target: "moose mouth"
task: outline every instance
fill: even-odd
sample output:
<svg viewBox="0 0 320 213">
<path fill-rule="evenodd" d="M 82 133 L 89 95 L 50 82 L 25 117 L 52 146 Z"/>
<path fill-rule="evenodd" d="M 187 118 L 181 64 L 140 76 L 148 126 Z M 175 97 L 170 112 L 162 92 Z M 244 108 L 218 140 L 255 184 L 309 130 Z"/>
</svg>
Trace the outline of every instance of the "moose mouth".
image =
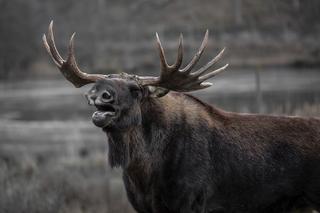
<svg viewBox="0 0 320 213">
<path fill-rule="evenodd" d="M 97 106 L 97 111 L 94 112 L 92 116 L 92 122 L 98 127 L 104 128 L 105 127 L 109 125 L 114 117 L 116 116 L 116 110 L 114 107 L 110 106 L 106 106 L 100 107 Z"/>
</svg>

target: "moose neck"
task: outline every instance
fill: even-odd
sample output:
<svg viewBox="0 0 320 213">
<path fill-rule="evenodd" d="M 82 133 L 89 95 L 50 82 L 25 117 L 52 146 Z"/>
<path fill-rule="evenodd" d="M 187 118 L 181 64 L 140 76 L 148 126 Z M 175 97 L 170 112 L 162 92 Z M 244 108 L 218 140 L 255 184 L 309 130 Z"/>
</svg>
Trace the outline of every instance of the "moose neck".
<svg viewBox="0 0 320 213">
<path fill-rule="evenodd" d="M 109 156 L 109 162 L 111 167 L 118 167 L 127 168 L 132 161 L 136 161 L 140 159 L 142 160 L 145 156 L 143 155 L 144 145 L 143 137 L 141 133 L 141 127 L 138 126 L 134 127 L 119 131 L 115 130 L 106 132 L 108 137 L 109 149 L 108 158 Z"/>
<path fill-rule="evenodd" d="M 170 141 L 174 141 L 174 137 L 179 137 L 179 133 L 192 128 L 193 124 L 199 122 L 204 122 L 204 125 L 213 127 L 219 124 L 219 121 L 224 117 L 223 112 L 208 105 L 200 101 L 192 96 L 181 93 L 170 93 L 162 98 L 148 98 L 141 103 L 141 112 L 142 118 L 141 125 L 133 126 L 127 129 L 107 131 L 107 135 L 109 140 L 109 162 L 112 167 L 121 167 L 124 169 L 137 166 L 144 167 L 144 170 L 148 168 L 157 168 L 161 165 L 153 165 L 156 164 L 161 164 L 161 161 L 164 157 L 164 150 Z M 174 135 L 170 133 L 175 132 Z"/>
<path fill-rule="evenodd" d="M 121 167 L 124 169 L 134 165 L 133 164 L 141 166 L 148 167 L 152 164 L 151 160 L 157 159 L 156 161 L 161 158 L 160 154 L 165 145 L 164 143 L 165 133 L 169 127 L 167 117 L 168 111 L 166 97 L 160 99 L 150 98 L 145 99 L 141 104 L 141 115 L 142 117 L 140 125 L 132 126 L 128 128 L 118 129 L 111 129 L 105 130 L 108 137 L 109 149 L 109 162 L 112 167 Z"/>
</svg>

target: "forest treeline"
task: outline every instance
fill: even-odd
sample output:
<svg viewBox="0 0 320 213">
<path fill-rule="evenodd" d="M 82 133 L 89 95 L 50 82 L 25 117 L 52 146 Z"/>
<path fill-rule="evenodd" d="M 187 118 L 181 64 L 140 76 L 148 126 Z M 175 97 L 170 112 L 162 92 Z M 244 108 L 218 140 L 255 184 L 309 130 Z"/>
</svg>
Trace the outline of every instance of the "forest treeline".
<svg viewBox="0 0 320 213">
<path fill-rule="evenodd" d="M 281 1 L 275 0 L 266 1 L 260 0 L 253 1 L 249 0 L 141 0 L 134 1 L 124 0 L 113 1 L 109 0 L 54 0 L 0 0 L 0 79 L 14 79 L 18 76 L 23 77 L 50 75 L 53 65 L 42 47 L 41 36 L 47 29 L 49 22 L 53 19 L 57 46 L 65 56 L 68 40 L 73 31 L 77 32 L 75 40 L 77 59 L 82 68 L 89 72 L 119 72 L 123 71 L 139 73 L 144 72 L 157 72 L 159 64 L 158 56 L 155 50 L 155 32 L 159 33 L 165 47 L 167 55 L 173 61 L 176 54 L 177 41 L 180 33 L 184 33 L 186 60 L 195 52 L 200 44 L 206 29 L 210 30 L 210 40 L 208 48 L 203 60 L 207 60 L 216 54 L 219 49 L 227 46 L 227 56 L 223 58 L 235 66 L 258 66 L 271 65 L 306 64 L 317 65 L 320 60 L 320 0 L 285 0 Z"/>
</svg>

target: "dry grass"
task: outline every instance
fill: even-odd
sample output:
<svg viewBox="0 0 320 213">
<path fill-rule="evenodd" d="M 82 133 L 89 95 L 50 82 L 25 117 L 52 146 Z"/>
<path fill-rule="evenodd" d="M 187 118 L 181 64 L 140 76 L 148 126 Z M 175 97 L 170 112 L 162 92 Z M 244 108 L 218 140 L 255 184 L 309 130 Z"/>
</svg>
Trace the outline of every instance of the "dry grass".
<svg viewBox="0 0 320 213">
<path fill-rule="evenodd" d="M 2 157 L 0 161 L 0 212 L 13 213 L 74 213 L 121 212 L 132 212 L 123 192 L 123 188 L 119 172 L 110 172 L 106 165 L 105 156 L 101 154 L 95 153 L 95 156 L 86 156 L 75 161 L 66 159 L 59 160 L 55 163 L 42 164 L 41 160 L 34 158 L 22 159 L 14 158 L 14 156 L 6 157 Z"/>
</svg>

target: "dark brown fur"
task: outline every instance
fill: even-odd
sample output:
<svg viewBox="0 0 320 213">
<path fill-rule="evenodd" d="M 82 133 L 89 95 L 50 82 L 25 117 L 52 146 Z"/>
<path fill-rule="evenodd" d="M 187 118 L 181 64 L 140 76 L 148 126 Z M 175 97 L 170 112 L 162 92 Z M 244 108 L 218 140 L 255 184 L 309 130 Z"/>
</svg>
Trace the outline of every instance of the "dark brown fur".
<svg viewBox="0 0 320 213">
<path fill-rule="evenodd" d="M 173 92 L 167 94 L 170 90 L 179 91 L 192 91 L 205 88 L 211 85 L 207 80 L 224 70 L 228 65 L 206 72 L 222 56 L 223 50 L 202 68 L 192 71 L 207 44 L 208 36 L 207 32 L 197 53 L 186 67 L 181 68 L 183 55 L 182 38 L 180 35 L 177 60 L 171 67 L 167 64 L 161 43 L 157 35 L 157 46 L 160 53 L 161 73 L 159 77 L 142 77 L 125 74 L 100 75 L 83 73 L 76 64 L 73 47 L 74 34 L 70 40 L 68 58 L 64 61 L 56 49 L 51 22 L 48 31 L 48 36 L 43 35 L 44 46 L 61 72 L 76 88 L 91 83 L 96 83 L 86 96 L 90 104 L 96 106 L 97 110 L 92 117 L 93 123 L 107 133 L 109 140 L 109 161 L 112 167 L 119 166 L 123 168 L 123 177 L 129 199 L 136 210 L 140 213 L 198 213 L 221 212 L 287 212 L 295 208 L 312 207 L 320 211 L 320 119 L 228 113 L 215 108 L 200 101 L 192 96 Z"/>
<path fill-rule="evenodd" d="M 123 170 L 123 177 L 129 200 L 138 213 L 191 212 L 289 212 L 295 208 L 311 207 L 320 210 L 320 120 L 315 118 L 308 118 L 231 113 L 220 110 L 201 101 L 192 96 L 181 93 L 171 92 L 162 98 L 153 98 L 146 95 L 132 99 L 127 96 L 123 95 L 126 99 L 121 100 L 120 94 L 118 98 L 124 110 L 113 124 L 103 129 L 109 137 L 109 161 L 112 166 L 120 166 Z M 103 85 L 111 85 L 114 90 L 126 93 L 123 84 L 116 81 L 117 83 L 104 82 Z"/>
</svg>

